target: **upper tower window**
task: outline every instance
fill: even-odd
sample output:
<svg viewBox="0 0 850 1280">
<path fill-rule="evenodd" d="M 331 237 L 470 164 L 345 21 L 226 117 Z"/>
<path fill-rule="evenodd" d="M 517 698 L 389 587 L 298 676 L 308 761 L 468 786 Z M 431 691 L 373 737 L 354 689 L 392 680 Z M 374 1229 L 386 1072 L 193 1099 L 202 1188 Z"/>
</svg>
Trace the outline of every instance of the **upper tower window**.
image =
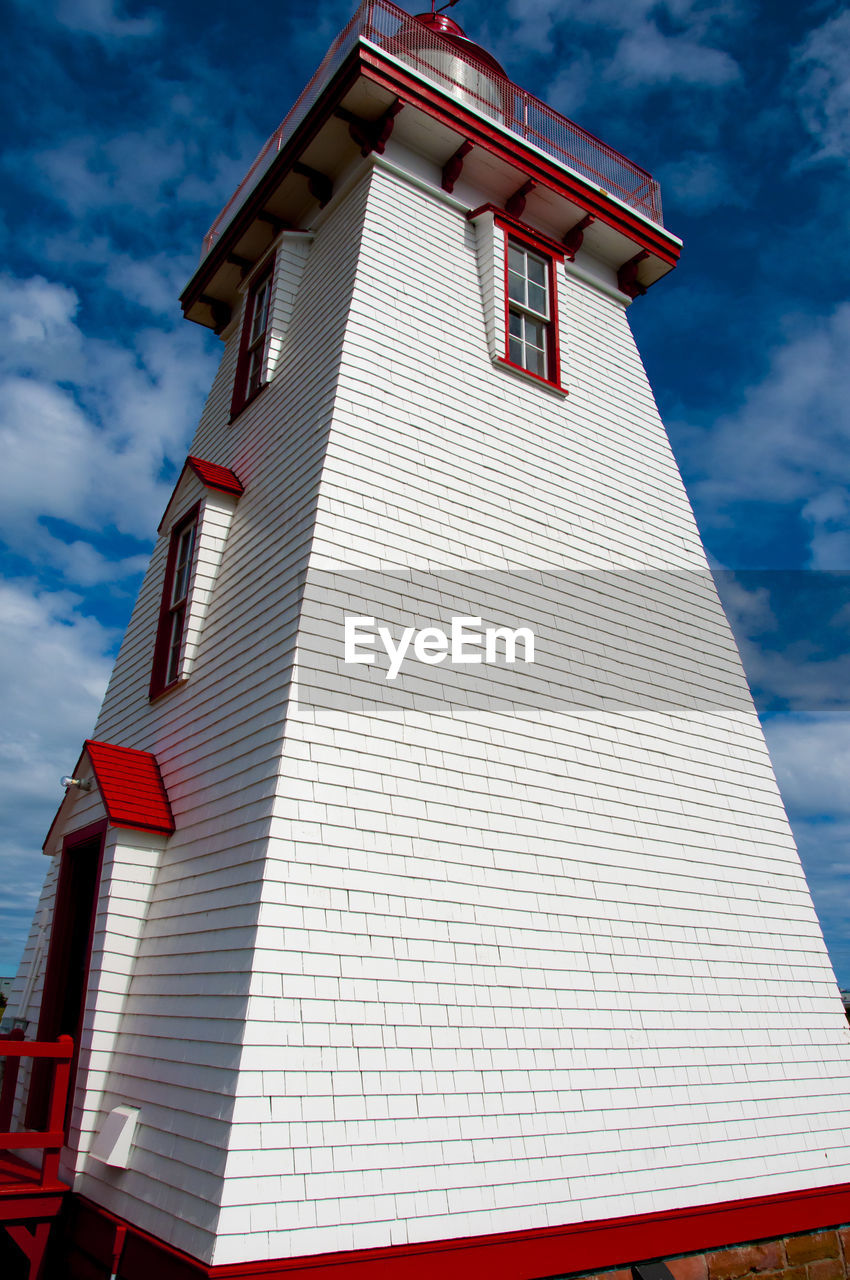
<svg viewBox="0 0 850 1280">
<path fill-rule="evenodd" d="M 203 625 L 236 503 L 244 489 L 238 477 L 228 468 L 191 455 L 183 468 L 160 526 L 160 533 L 168 538 L 149 692 L 151 699 L 185 682 L 190 675 L 201 637 Z M 193 498 L 195 504 L 186 510 Z"/>
<path fill-rule="evenodd" d="M 199 508 L 197 507 L 171 530 L 164 587 L 160 611 L 150 689 L 150 696 L 154 697 L 175 683 L 181 677 L 181 660 L 184 651 L 186 620 L 195 550 Z"/>
<path fill-rule="evenodd" d="M 550 260 L 533 252 L 526 246 L 513 239 L 507 239 L 508 358 L 512 363 L 546 380 L 553 380 L 555 347 L 553 319 L 553 301 L 554 287 Z"/>
<path fill-rule="evenodd" d="M 176 540 L 176 552 L 171 592 L 169 638 L 165 683 L 170 685 L 179 675 L 179 663 L 182 646 L 186 611 L 197 527 L 197 516 L 179 530 Z"/>
<path fill-rule="evenodd" d="M 557 282 L 559 264 L 563 263 L 566 252 L 565 245 L 491 203 L 471 211 L 466 217 L 476 226 L 477 251 L 487 345 L 493 361 L 534 382 L 542 383 L 561 395 L 568 394 L 562 383 Z"/>
<path fill-rule="evenodd" d="M 235 417 L 265 385 L 267 380 L 267 362 L 273 280 L 274 259 L 272 258 L 251 288 L 247 297 L 240 350 L 236 374 L 230 416 Z"/>
<path fill-rule="evenodd" d="M 247 349 L 247 379 L 246 394 L 249 399 L 264 383 L 264 362 L 269 315 L 269 308 L 271 293 L 271 275 L 265 278 L 252 295 L 251 302 L 251 318 L 249 338 Z"/>
</svg>

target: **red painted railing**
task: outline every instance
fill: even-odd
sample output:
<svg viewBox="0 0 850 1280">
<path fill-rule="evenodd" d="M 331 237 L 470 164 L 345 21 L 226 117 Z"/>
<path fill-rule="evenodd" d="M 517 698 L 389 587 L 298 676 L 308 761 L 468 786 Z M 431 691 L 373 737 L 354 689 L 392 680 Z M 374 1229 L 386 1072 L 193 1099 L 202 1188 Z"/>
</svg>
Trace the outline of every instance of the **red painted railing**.
<svg viewBox="0 0 850 1280">
<path fill-rule="evenodd" d="M 8 1038 L 0 1038 L 0 1059 L 4 1059 L 3 1083 L 0 1089 L 0 1151 L 42 1150 L 41 1186 L 56 1184 L 58 1180 L 59 1155 L 65 1142 L 65 1117 L 74 1048 L 73 1038 L 66 1035 L 60 1036 L 56 1042 L 24 1041 L 22 1032 L 13 1031 Z M 55 1065 L 50 1089 L 46 1130 L 10 1132 L 20 1061 L 25 1058 L 53 1060 Z"/>
<path fill-rule="evenodd" d="M 322 63 L 277 130 L 270 136 L 238 188 L 219 215 L 204 240 L 203 259 L 309 111 L 358 40 L 368 41 L 429 79 L 473 108 L 585 177 L 659 225 L 663 225 L 659 185 L 649 173 L 541 101 L 436 32 L 413 22 L 411 16 L 388 0 L 365 0 L 328 50 Z"/>
</svg>

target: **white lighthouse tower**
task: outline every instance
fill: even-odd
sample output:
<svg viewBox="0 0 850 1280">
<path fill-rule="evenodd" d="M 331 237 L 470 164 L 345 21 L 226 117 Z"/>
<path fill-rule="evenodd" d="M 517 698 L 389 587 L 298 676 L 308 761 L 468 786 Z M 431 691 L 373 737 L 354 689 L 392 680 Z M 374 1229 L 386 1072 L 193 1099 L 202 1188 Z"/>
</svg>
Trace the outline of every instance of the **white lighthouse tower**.
<svg viewBox="0 0 850 1280">
<path fill-rule="evenodd" d="M 20 1070 L 12 1126 L 47 1132 L 60 1157 L 42 1191 L 66 1202 L 51 1247 L 56 1276 L 287 1277 L 291 1280 L 418 1280 L 435 1275 L 528 1280 L 621 1268 L 689 1280 L 767 1272 L 793 1280 L 836 1280 L 847 1273 L 840 1228 L 850 1220 L 850 1048 L 844 1013 L 741 666 L 625 315 L 631 302 L 674 267 L 681 244 L 664 226 L 652 177 L 521 89 L 444 14 L 408 15 L 387 0 L 366 0 L 212 229 L 182 302 L 187 316 L 222 336 L 223 360 L 176 487 L 98 719 L 44 847 L 52 865 L 11 1004 L 31 1040 L 74 1039 L 66 1131 L 47 1121 L 47 1072 Z M 51 1213 L 7 1216 L 36 1273 Z"/>
</svg>

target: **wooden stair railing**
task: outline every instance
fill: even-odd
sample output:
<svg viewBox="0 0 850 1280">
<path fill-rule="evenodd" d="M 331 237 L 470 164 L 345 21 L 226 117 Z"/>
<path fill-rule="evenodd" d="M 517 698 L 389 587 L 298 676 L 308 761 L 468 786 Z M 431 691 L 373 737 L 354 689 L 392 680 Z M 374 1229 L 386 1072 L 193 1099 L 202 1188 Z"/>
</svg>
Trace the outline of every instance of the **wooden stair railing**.
<svg viewBox="0 0 850 1280">
<path fill-rule="evenodd" d="M 41 1273 L 52 1221 L 59 1211 L 67 1187 L 58 1178 L 60 1154 L 65 1141 L 65 1118 L 74 1049 L 73 1039 L 65 1034 L 53 1042 L 24 1040 L 22 1031 L 14 1031 L 7 1037 L 0 1037 L 0 1059 L 4 1060 L 3 1082 L 0 1091 L 0 1223 L 28 1260 L 28 1280 L 37 1280 Z M 54 1060 L 55 1065 L 50 1090 L 47 1126 L 43 1131 L 10 1132 L 20 1063 L 23 1058 Z M 20 1150 L 40 1150 L 42 1154 L 40 1168 L 32 1166 L 14 1157 L 3 1160 L 3 1153 Z"/>
</svg>

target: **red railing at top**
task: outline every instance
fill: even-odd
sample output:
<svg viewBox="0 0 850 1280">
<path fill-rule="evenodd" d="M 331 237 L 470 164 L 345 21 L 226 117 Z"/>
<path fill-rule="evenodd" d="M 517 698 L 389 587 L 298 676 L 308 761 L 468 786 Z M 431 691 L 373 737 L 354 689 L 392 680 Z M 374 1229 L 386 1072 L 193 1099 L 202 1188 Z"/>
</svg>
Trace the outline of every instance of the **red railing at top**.
<svg viewBox="0 0 850 1280">
<path fill-rule="evenodd" d="M 74 1049 L 73 1039 L 66 1035 L 60 1036 L 56 1042 L 24 1041 L 22 1033 L 13 1031 L 8 1038 L 0 1036 L 0 1059 L 5 1059 L 2 1086 L 0 1090 L 0 1152 L 19 1150 L 41 1150 L 43 1154 L 40 1175 L 40 1186 L 52 1186 L 58 1182 L 59 1155 L 65 1142 L 65 1115 Z M 55 1065 L 49 1098 L 46 1129 L 38 1131 L 9 1132 L 12 1116 L 19 1066 L 22 1058 L 54 1060 Z"/>
<path fill-rule="evenodd" d="M 539 100 L 437 33 L 413 21 L 410 15 L 388 0 L 364 0 L 342 32 L 337 36 L 315 74 L 281 124 L 265 144 L 237 190 L 216 219 L 205 238 L 202 259 L 208 254 L 222 233 L 357 42 L 366 40 L 437 84 L 497 124 L 503 126 L 658 224 L 663 226 L 659 185 L 650 174 Z"/>
</svg>

